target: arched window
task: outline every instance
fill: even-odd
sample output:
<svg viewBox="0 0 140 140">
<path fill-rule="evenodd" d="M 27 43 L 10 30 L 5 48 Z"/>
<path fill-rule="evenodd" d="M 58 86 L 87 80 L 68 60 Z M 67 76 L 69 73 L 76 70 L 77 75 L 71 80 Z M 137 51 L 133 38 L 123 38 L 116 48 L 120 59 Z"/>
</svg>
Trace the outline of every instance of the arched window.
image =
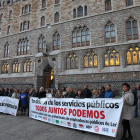
<svg viewBox="0 0 140 140">
<path fill-rule="evenodd" d="M 83 7 L 80 6 L 78 9 L 78 17 L 82 17 L 83 15 Z"/>
<path fill-rule="evenodd" d="M 135 47 L 137 48 L 132 49 L 134 48 L 130 48 L 127 52 L 127 64 L 130 65 L 135 65 L 140 64 L 140 51 L 139 47 Z"/>
<path fill-rule="evenodd" d="M 115 25 L 110 22 L 108 22 L 108 23 L 105 27 L 105 37 L 106 43 L 109 43 L 116 42 L 115 28 Z"/>
<path fill-rule="evenodd" d="M 24 72 L 32 72 L 32 61 L 30 60 L 26 60 L 24 63 Z"/>
<path fill-rule="evenodd" d="M 53 37 L 53 50 L 57 50 L 60 49 L 60 34 L 56 32 Z"/>
<path fill-rule="evenodd" d="M 4 21 L 3 20 L 3 14 L 1 14 L 0 17 L 0 22 Z"/>
<path fill-rule="evenodd" d="M 18 48 L 17 55 L 24 55 L 29 53 L 29 40 L 27 39 L 23 39 L 19 41 L 18 44 Z"/>
<path fill-rule="evenodd" d="M 42 0 L 42 8 L 45 8 L 46 6 L 46 0 Z"/>
<path fill-rule="evenodd" d="M 28 5 L 26 5 L 25 8 L 25 14 L 28 13 Z"/>
<path fill-rule="evenodd" d="M 30 21 L 28 21 L 28 30 L 30 27 Z"/>
<path fill-rule="evenodd" d="M 45 24 L 45 19 L 44 15 L 41 19 L 41 26 L 44 26 Z"/>
<path fill-rule="evenodd" d="M 29 12 L 31 12 L 31 3 L 29 6 Z"/>
<path fill-rule="evenodd" d="M 20 63 L 17 61 L 16 60 L 13 64 L 13 73 L 19 73 L 20 71 Z"/>
<path fill-rule="evenodd" d="M 4 47 L 4 56 L 5 58 L 9 56 L 9 44 L 7 42 L 6 45 Z"/>
<path fill-rule="evenodd" d="M 130 19 L 126 22 L 126 28 L 127 40 L 133 40 L 138 39 L 138 32 L 137 21 L 135 20 L 131 17 L 132 18 L 128 18 Z"/>
<path fill-rule="evenodd" d="M 126 6 L 132 6 L 133 4 L 133 0 L 126 0 Z"/>
<path fill-rule="evenodd" d="M 76 18 L 76 9 L 74 9 L 73 12 L 73 18 Z"/>
<path fill-rule="evenodd" d="M 78 57 L 74 54 L 69 55 L 66 59 L 66 69 L 78 69 Z"/>
<path fill-rule="evenodd" d="M 9 19 L 12 19 L 12 9 L 9 13 Z"/>
<path fill-rule="evenodd" d="M 106 54 L 104 55 L 105 59 L 105 64 L 106 68 L 108 66 L 119 66 L 120 64 L 120 60 L 118 51 L 117 53 L 116 50 L 110 51 L 108 50 Z"/>
<path fill-rule="evenodd" d="M 23 30 L 27 30 L 27 22 L 25 21 L 23 25 L 24 29 L 23 27 Z"/>
<path fill-rule="evenodd" d="M 91 52 L 87 53 L 84 57 L 84 67 L 87 68 L 91 68 L 99 66 L 98 65 L 97 56 L 94 52 Z"/>
<path fill-rule="evenodd" d="M 44 48 L 45 50 L 45 40 L 43 35 L 41 35 L 39 39 L 38 46 L 38 52 L 42 52 L 43 50 Z"/>
<path fill-rule="evenodd" d="M 11 30 L 11 28 L 12 27 L 8 26 L 7 33 L 7 35 L 9 35 Z"/>
<path fill-rule="evenodd" d="M 22 31 L 22 22 L 20 25 L 20 31 Z"/>
<path fill-rule="evenodd" d="M 84 16 L 87 16 L 88 14 L 87 6 L 85 6 L 84 9 Z"/>
<path fill-rule="evenodd" d="M 72 43 L 73 47 L 89 46 L 90 46 L 90 33 L 89 29 L 85 26 L 83 27 L 75 28 L 72 34 L 72 39 L 73 37 L 72 41 L 74 41 Z"/>
<path fill-rule="evenodd" d="M 22 14 L 24 14 L 24 7 L 22 7 Z"/>
<path fill-rule="evenodd" d="M 55 15 L 54 23 L 55 21 L 55 23 L 59 22 L 59 14 L 58 11 Z"/>
<path fill-rule="evenodd" d="M 6 62 L 5 61 L 2 65 L 2 69 L 1 74 L 7 74 L 9 70 L 9 64 Z"/>
<path fill-rule="evenodd" d="M 56 4 L 60 3 L 60 0 L 55 0 L 55 4 Z"/>
<path fill-rule="evenodd" d="M 105 3 L 105 11 L 107 11 L 111 10 L 111 0 L 106 0 Z"/>
</svg>

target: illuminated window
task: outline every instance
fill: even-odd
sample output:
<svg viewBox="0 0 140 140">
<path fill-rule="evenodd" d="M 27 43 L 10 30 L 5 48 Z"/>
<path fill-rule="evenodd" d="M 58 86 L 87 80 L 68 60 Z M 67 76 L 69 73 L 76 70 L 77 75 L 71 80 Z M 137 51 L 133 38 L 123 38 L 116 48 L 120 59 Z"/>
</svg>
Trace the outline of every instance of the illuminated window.
<svg viewBox="0 0 140 140">
<path fill-rule="evenodd" d="M 32 61 L 30 60 L 26 60 L 24 63 L 24 72 L 32 72 Z"/>
<path fill-rule="evenodd" d="M 105 55 L 104 54 L 105 60 L 105 66 L 119 66 L 120 64 L 119 52 L 118 54 L 116 51 L 117 50 L 109 51 L 109 49 Z"/>
<path fill-rule="evenodd" d="M 130 48 L 127 52 L 127 64 L 130 65 L 135 65 L 140 63 L 140 50 L 137 46 L 136 48 L 132 49 L 134 48 Z"/>
<path fill-rule="evenodd" d="M 2 69 L 1 74 L 7 74 L 9 69 L 9 64 L 6 62 L 5 61 L 2 65 Z"/>
<path fill-rule="evenodd" d="M 133 0 L 126 0 L 126 6 L 132 6 L 133 4 Z"/>
<path fill-rule="evenodd" d="M 15 61 L 13 65 L 13 73 L 19 73 L 20 71 L 20 63 L 17 61 Z"/>
<path fill-rule="evenodd" d="M 105 11 L 107 11 L 111 10 L 111 0 L 106 0 L 105 3 Z"/>
<path fill-rule="evenodd" d="M 53 37 L 53 50 L 57 50 L 60 49 L 60 34 L 56 32 Z"/>
<path fill-rule="evenodd" d="M 89 29 L 85 26 L 83 27 L 75 28 L 72 34 L 72 40 L 73 42 L 72 43 L 73 47 L 79 47 L 86 46 L 90 46 L 90 33 Z"/>
<path fill-rule="evenodd" d="M 87 53 L 84 57 L 84 67 L 87 68 L 91 68 L 99 66 L 98 65 L 97 56 L 94 52 L 91 52 Z"/>
<path fill-rule="evenodd" d="M 38 44 L 39 42 L 38 47 L 38 52 L 42 52 L 43 50 L 44 48 L 45 50 L 45 40 L 43 35 L 41 35 L 39 39 L 39 40 Z"/>
<path fill-rule="evenodd" d="M 110 22 L 108 22 L 108 23 L 105 27 L 105 37 L 106 43 L 109 43 L 116 42 L 115 31 L 115 25 Z"/>
<path fill-rule="evenodd" d="M 132 18 L 128 18 L 130 19 L 126 22 L 126 28 L 127 40 L 134 40 L 140 38 L 138 36 L 138 32 L 137 21 Z"/>
<path fill-rule="evenodd" d="M 58 11 L 55 15 L 54 20 L 55 23 L 59 22 L 59 15 Z"/>
<path fill-rule="evenodd" d="M 26 37 L 26 39 L 22 39 L 18 42 L 18 46 L 17 55 L 24 55 L 29 53 L 29 41 Z"/>
<path fill-rule="evenodd" d="M 7 42 L 6 45 L 4 47 L 4 57 L 8 57 L 9 55 L 9 44 Z"/>
<path fill-rule="evenodd" d="M 66 65 L 66 69 L 78 69 L 78 57 L 74 54 L 70 54 L 72 55 L 69 55 L 66 59 L 67 64 Z"/>
<path fill-rule="evenodd" d="M 45 8 L 46 6 L 46 0 L 42 0 L 42 8 Z"/>
</svg>

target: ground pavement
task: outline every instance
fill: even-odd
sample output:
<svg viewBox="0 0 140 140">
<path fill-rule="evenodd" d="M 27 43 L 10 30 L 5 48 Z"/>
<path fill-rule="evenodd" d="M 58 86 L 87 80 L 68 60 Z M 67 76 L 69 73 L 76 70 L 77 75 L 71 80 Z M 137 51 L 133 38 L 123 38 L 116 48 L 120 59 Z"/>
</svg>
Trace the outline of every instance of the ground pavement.
<svg viewBox="0 0 140 140">
<path fill-rule="evenodd" d="M 119 127 L 118 133 L 116 138 L 109 137 L 92 133 L 88 133 L 88 132 L 83 133 L 80 131 L 67 128 L 58 126 L 43 122 L 32 119 L 28 119 L 30 118 L 26 116 L 22 116 L 18 115 L 17 117 L 0 113 L 0 140 L 119 140 L 121 137 L 121 124 Z M 140 140 L 140 117 L 133 119 L 131 122 L 132 133 L 134 138 L 133 140 Z"/>
</svg>

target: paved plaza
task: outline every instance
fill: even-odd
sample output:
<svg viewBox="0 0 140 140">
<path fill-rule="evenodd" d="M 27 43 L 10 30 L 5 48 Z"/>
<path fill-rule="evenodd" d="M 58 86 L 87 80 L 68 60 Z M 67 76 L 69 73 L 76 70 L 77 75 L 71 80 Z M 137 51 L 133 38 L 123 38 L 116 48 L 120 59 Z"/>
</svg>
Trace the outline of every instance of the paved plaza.
<svg viewBox="0 0 140 140">
<path fill-rule="evenodd" d="M 67 128 L 58 126 L 43 122 L 32 119 L 29 119 L 28 116 L 22 116 L 18 115 L 17 117 L 0 113 L 0 140 L 119 140 L 121 137 L 121 125 L 119 126 L 119 130 L 116 138 L 109 137 L 92 133 L 88 133 L 88 132 L 83 133 L 80 131 Z M 140 140 L 140 117 L 133 119 L 131 122 L 132 129 L 132 133 L 134 138 L 134 140 Z"/>
</svg>

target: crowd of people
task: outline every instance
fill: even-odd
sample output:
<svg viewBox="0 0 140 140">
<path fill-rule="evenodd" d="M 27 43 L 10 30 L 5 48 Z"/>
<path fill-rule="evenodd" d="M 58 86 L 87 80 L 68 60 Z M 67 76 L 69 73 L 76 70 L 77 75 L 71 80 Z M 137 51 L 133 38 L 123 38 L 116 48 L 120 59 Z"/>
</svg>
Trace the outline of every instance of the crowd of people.
<svg viewBox="0 0 140 140">
<path fill-rule="evenodd" d="M 45 98 L 74 98 L 78 99 L 89 98 L 115 98 L 116 94 L 112 91 L 111 86 L 112 85 L 106 85 L 106 91 L 104 86 L 100 86 L 99 89 L 94 89 L 90 90 L 86 84 L 83 89 L 74 89 L 71 87 L 62 87 L 62 88 L 57 90 L 55 87 L 52 92 L 50 89 L 44 90 L 44 88 L 42 87 L 38 90 L 37 91 L 33 88 L 31 89 L 27 88 L 26 90 L 11 89 L 6 88 L 4 89 L 0 89 L 0 96 L 6 96 L 14 98 L 19 99 L 20 103 L 19 108 L 21 108 L 21 115 L 25 115 L 27 107 L 28 109 L 28 116 L 29 114 L 29 101 L 31 97 Z M 131 130 L 129 121 L 135 116 L 136 117 L 138 117 L 138 109 L 140 109 L 140 85 L 137 85 L 135 89 L 133 90 L 130 89 L 130 85 L 127 83 L 125 83 L 122 85 L 123 89 L 122 95 L 124 103 L 122 114 L 123 135 L 121 139 L 122 140 L 132 140 Z M 128 131 L 129 136 L 126 139 L 126 132 Z M 134 110 L 134 106 L 135 108 L 135 113 Z"/>
</svg>

